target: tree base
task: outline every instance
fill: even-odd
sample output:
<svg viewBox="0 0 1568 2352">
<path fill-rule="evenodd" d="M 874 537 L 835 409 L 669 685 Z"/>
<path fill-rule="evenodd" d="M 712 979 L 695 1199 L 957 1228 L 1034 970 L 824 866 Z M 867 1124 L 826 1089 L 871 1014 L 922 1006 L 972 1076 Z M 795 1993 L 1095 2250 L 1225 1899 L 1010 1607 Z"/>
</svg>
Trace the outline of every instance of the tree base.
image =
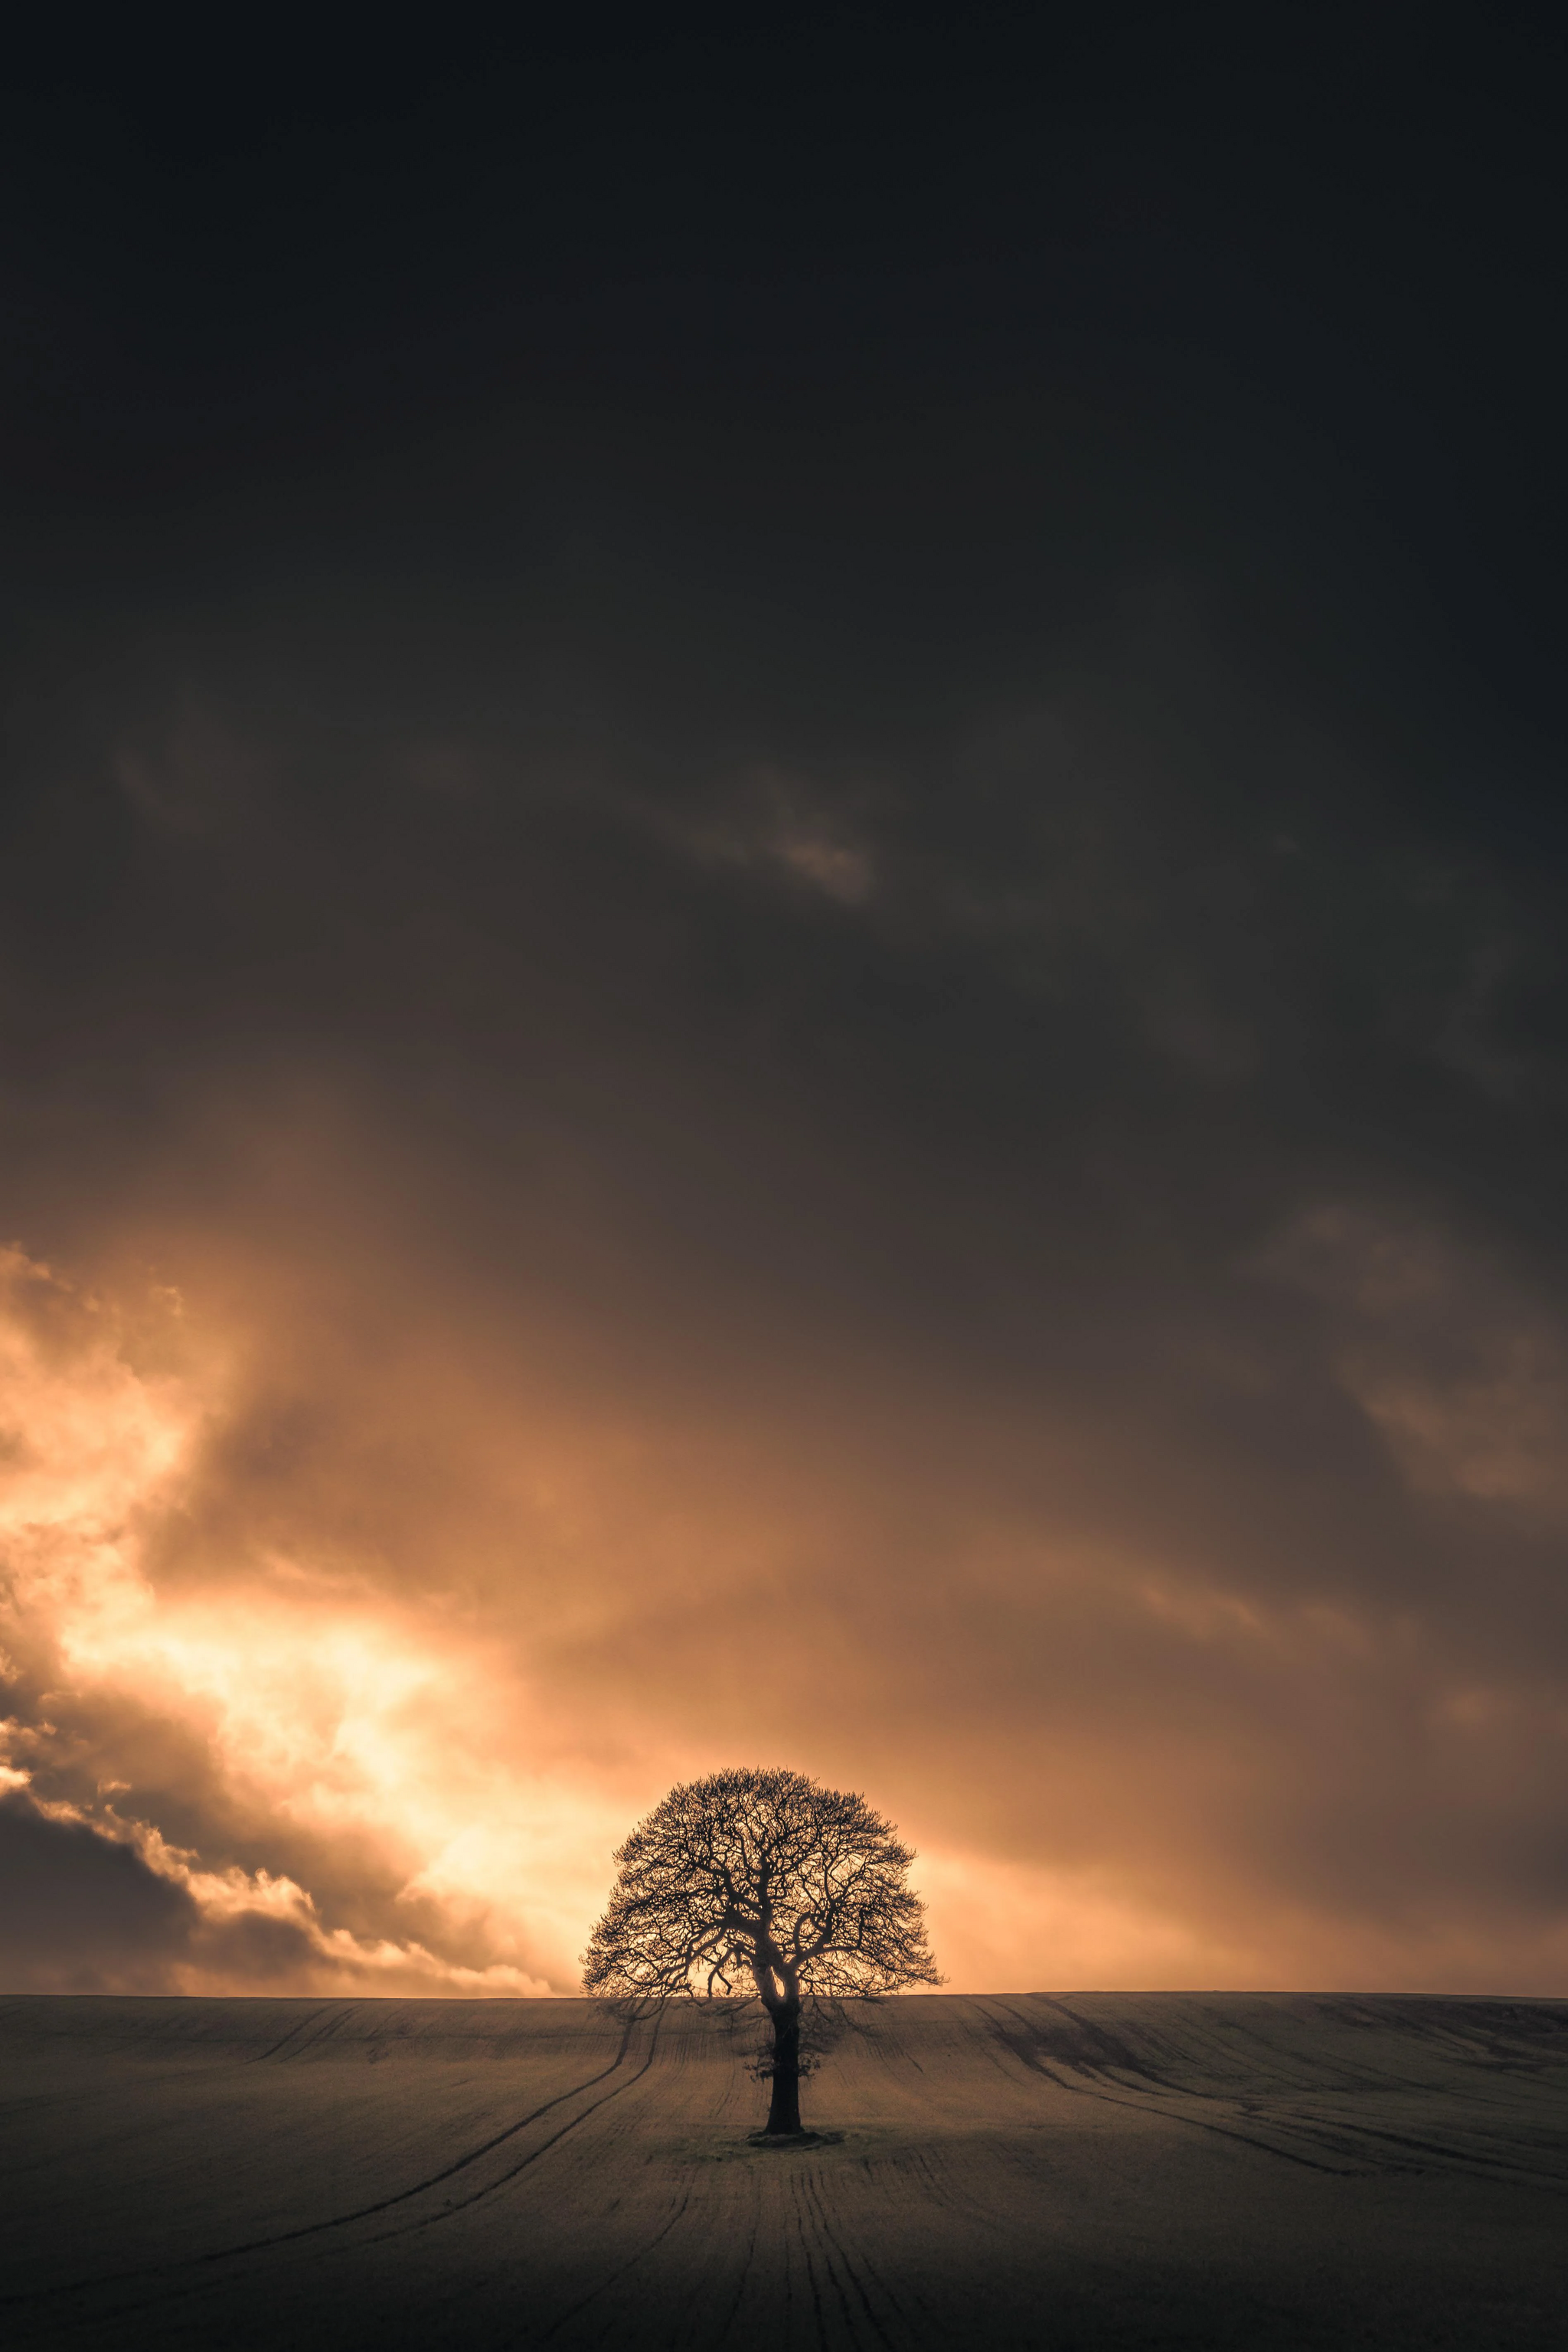
<svg viewBox="0 0 1568 2352">
<path fill-rule="evenodd" d="M 771 2132 L 764 2129 L 748 2135 L 748 2145 L 760 2148 L 784 2149 L 820 2145 L 835 2145 L 842 2142 L 846 2135 L 838 2131 L 819 2131 L 804 2128 L 794 2132 Z"/>
</svg>

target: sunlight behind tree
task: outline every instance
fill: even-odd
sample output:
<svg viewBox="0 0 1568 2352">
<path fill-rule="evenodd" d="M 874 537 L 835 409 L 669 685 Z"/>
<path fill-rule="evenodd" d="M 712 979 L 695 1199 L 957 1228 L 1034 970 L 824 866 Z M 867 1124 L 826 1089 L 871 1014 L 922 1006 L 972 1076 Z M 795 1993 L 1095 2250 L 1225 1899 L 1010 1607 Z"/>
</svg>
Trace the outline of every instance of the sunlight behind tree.
<svg viewBox="0 0 1568 2352">
<path fill-rule="evenodd" d="M 879 1995 L 941 1981 L 926 1941 L 922 1904 L 906 1881 L 913 1855 L 860 1795 L 826 1790 L 802 1774 L 786 1770 L 730 1769 L 674 1789 L 616 1853 L 619 1874 L 584 1958 L 584 1987 L 591 1994 L 644 2004 L 754 1991 L 772 2022 L 772 2046 L 761 2067 L 773 2084 L 766 2134 L 798 2134 L 802 2010 L 806 1999 Z"/>
</svg>

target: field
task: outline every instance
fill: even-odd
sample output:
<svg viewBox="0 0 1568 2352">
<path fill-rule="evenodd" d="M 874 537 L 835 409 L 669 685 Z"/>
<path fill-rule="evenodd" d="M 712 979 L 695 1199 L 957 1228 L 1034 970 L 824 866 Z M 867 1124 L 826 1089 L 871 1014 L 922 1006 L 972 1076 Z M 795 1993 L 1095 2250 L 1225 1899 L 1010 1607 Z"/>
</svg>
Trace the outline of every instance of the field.
<svg viewBox="0 0 1568 2352">
<path fill-rule="evenodd" d="M 1568 2002 L 1411 1998 L 1106 1994 L 913 1998 L 853 2008 L 805 2100 L 815 2143 L 755 2146 L 764 2095 L 740 2064 L 750 2027 L 689 2009 L 627 2029 L 583 2000 L 529 2003 L 16 1997 L 0 2002 L 1 2330 L 8 2346 L 134 2347 L 632 2347 L 795 2352 L 816 2347 L 1561 2347 L 1568 2335 Z"/>
</svg>

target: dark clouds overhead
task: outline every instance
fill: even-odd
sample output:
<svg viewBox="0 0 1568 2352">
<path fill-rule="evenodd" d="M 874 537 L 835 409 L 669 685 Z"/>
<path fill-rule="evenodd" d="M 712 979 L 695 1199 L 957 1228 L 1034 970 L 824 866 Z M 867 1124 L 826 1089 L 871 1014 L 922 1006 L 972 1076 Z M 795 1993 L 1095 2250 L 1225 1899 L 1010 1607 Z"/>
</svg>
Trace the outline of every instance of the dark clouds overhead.
<svg viewBox="0 0 1568 2352">
<path fill-rule="evenodd" d="M 121 50 L 33 61 L 13 175 L 13 613 L 4 942 L 5 1227 L 20 1249 L 6 1411 L 26 1492 L 12 1509 L 15 1764 L 56 1822 L 14 1798 L 16 1835 L 79 1890 L 6 1966 L 38 1981 L 101 1917 L 102 1982 L 167 1963 L 170 1981 L 568 1982 L 613 1831 L 693 1765 L 778 1759 L 865 1787 L 929 1853 L 939 1950 L 956 1979 L 1562 1984 L 1564 1351 L 1561 726 L 1552 678 L 1563 358 L 1535 288 L 1562 239 L 1562 188 L 1545 128 L 1558 52 L 1522 18 L 1442 29 L 1397 11 L 1371 31 L 1330 18 L 1151 20 L 1062 39 L 1021 18 L 636 35 L 374 69 L 134 71 Z"/>
<path fill-rule="evenodd" d="M 200 1923 L 198 1908 L 185 1891 L 153 1874 L 130 1847 L 112 1843 L 80 1822 L 50 1822 L 22 1792 L 0 1800 L 0 1866 L 5 1890 L 3 1962 L 9 1983 L 70 1990 L 81 1982 L 97 1990 L 110 1974 L 120 1989 L 164 1988 L 171 1957 L 181 1956 Z"/>
</svg>

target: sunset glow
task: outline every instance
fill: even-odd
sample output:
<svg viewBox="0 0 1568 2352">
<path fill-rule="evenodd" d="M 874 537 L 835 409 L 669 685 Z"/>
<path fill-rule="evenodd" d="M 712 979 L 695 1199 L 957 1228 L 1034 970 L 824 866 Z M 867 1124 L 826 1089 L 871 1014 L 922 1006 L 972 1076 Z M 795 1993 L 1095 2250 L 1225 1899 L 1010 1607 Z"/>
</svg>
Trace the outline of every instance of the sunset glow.
<svg viewBox="0 0 1568 2352">
<path fill-rule="evenodd" d="M 58 1979 L 240 1989 L 255 1981 L 475 1992 L 570 1990 L 613 1846 L 637 1809 L 675 1774 L 795 1734 L 847 1780 L 866 1771 L 874 1730 L 902 1819 L 921 1835 L 923 1882 L 947 1974 L 959 1984 L 1029 1984 L 1047 1954 L 1057 1980 L 1184 1984 L 1348 1971 L 1393 1982 L 1414 1967 L 1481 1979 L 1493 1965 L 1486 1939 L 1451 1921 L 1405 1927 L 1327 1919 L 1279 1892 L 1258 1909 L 1227 1896 L 1193 1810 L 1156 1812 L 1152 1843 L 1133 1830 L 1144 1766 L 1108 1660 L 1184 1659 L 1211 1692 L 1209 1727 L 1158 1726 L 1184 1759 L 1183 1805 L 1237 1824 L 1239 1791 L 1267 1761 L 1210 1737 L 1268 1691 L 1278 1727 L 1365 1698 L 1368 1729 L 1401 1684 L 1427 1719 L 1427 1770 L 1483 1774 L 1523 1739 L 1565 1736 L 1555 1702 L 1531 1732 L 1528 1692 L 1442 1663 L 1416 1616 L 1226 1583 L 1183 1541 L 1163 1555 L 1130 1535 L 1039 1539 L 991 1509 L 946 1534 L 963 1567 L 966 1635 L 945 1601 L 948 1570 L 914 1544 L 903 1599 L 943 1658 L 903 1651 L 898 1675 L 961 1706 L 969 1639 L 1032 1643 L 1038 1612 L 1058 1661 L 1048 1708 L 999 1679 L 939 1773 L 900 1724 L 885 1643 L 848 1633 L 856 1605 L 831 1564 L 910 1533 L 816 1432 L 780 1464 L 756 1432 L 639 1432 L 620 1409 L 514 1404 L 477 1433 L 472 1387 L 454 1370 L 447 1402 L 400 1360 L 361 1371 L 346 1449 L 418 1448 L 422 1479 L 397 1481 L 395 1528 L 356 1495 L 348 1528 L 319 1482 L 269 1468 L 264 1528 L 249 1527 L 226 1490 L 256 1416 L 265 1329 L 247 1316 L 226 1338 L 166 1286 L 92 1292 L 12 1251 L 4 1341 L 10 1667 L 21 1699 L 8 1726 L 10 1785 L 49 1817 L 128 1845 L 194 1906 L 173 1948 L 125 1964 L 100 1955 L 59 1969 Z M 1457 1280 L 1428 1252 L 1420 1276 L 1355 1276 L 1357 1308 L 1382 1336 L 1351 1351 L 1345 1386 L 1384 1431 L 1402 1315 Z M 1485 1431 L 1497 1409 L 1470 1372 L 1436 1410 Z M 1517 1427 L 1510 1498 L 1537 1494 L 1523 1453 L 1553 1391 Z M 992 1744 L 996 1717 L 1014 1754 L 1037 1758 L 1018 1806 Z M 1568 1958 L 1560 1930 L 1526 1943 L 1514 1943 L 1543 1978 Z M 1339 1233 L 1278 1247 L 1291 1279 L 1325 1245 L 1344 1265 Z M 772 1651 L 788 1662 L 791 1685 L 772 1693 L 747 1663 Z M 793 1490 L 804 1444 L 816 1457 L 804 1504 Z M 1069 1688 L 1083 1676 L 1100 1697 L 1087 1715 Z M 459 1450 L 461 1507 L 440 1444 Z M 1404 1462 L 1408 1415 L 1387 1440 Z M 1518 1384 L 1517 1347 L 1498 1377 Z"/>
<path fill-rule="evenodd" d="M 730 1768 L 790 1771 L 864 1798 L 915 1850 L 937 1962 L 955 1993 L 1062 1986 L 1568 1990 L 1568 1255 L 1563 1244 L 1565 961 L 1553 477 L 1562 440 L 1542 322 L 1554 217 L 1472 135 L 1465 44 L 1452 121 L 1409 109 L 1401 32 L 1352 187 L 1321 129 L 1354 94 L 1315 21 L 1250 116 L 1173 17 L 1138 36 L 1017 19 L 704 33 L 529 21 L 438 72 L 354 40 L 338 78 L 281 40 L 232 76 L 123 25 L 124 55 L 72 34 L 0 143 L 20 226 L 10 390 L 12 604 L 0 835 L 0 1988 L 571 1993 L 624 1836 L 673 1785 Z"/>
</svg>

